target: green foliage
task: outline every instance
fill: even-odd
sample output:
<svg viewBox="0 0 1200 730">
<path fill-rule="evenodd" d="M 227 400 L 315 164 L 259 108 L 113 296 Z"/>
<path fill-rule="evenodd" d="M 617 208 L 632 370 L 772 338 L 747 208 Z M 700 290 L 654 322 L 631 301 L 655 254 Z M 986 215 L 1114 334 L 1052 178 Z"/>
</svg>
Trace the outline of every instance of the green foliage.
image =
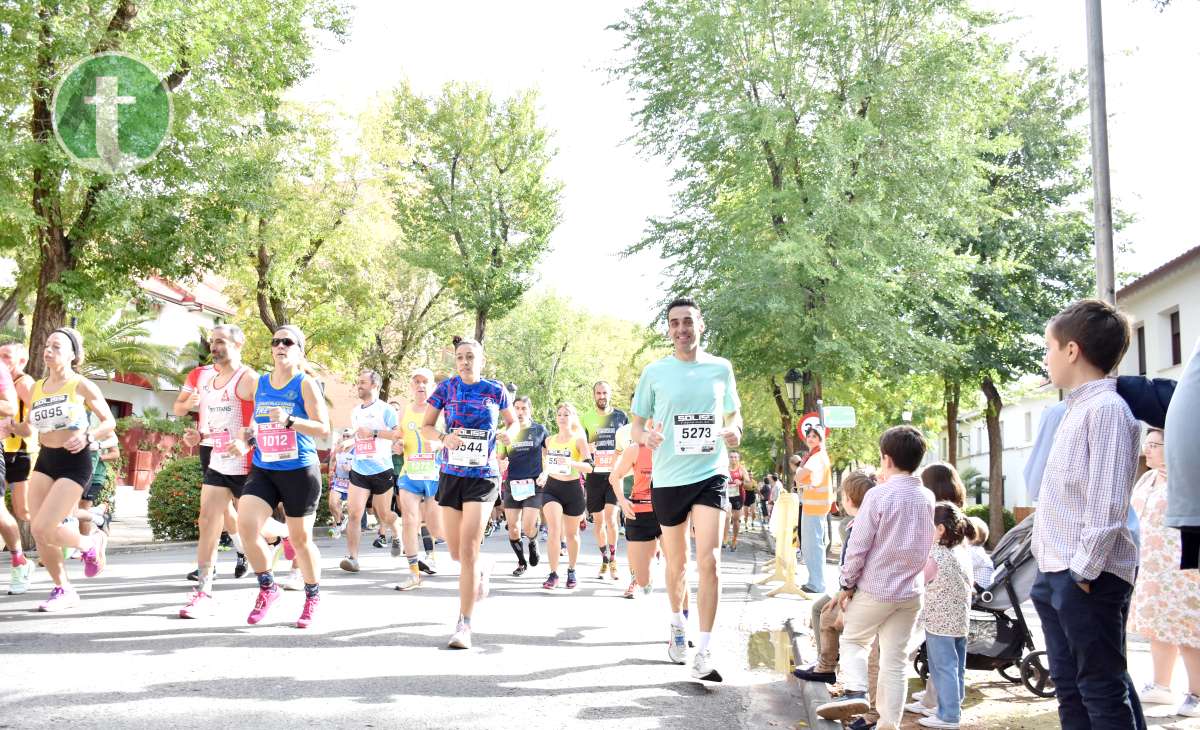
<svg viewBox="0 0 1200 730">
<path fill-rule="evenodd" d="M 966 508 L 965 512 L 967 516 L 979 518 L 988 524 L 990 520 L 990 505 L 973 505 Z M 1004 531 L 1006 532 L 1012 529 L 1016 524 L 1015 516 L 1009 509 L 1003 509 L 1003 519 Z"/>
<path fill-rule="evenodd" d="M 174 367 L 176 352 L 171 348 L 148 340 L 150 334 L 145 325 L 154 318 L 147 314 L 141 314 L 130 307 L 127 300 L 110 300 L 82 309 L 78 317 L 77 328 L 84 339 L 86 356 L 82 368 L 83 374 L 92 379 L 109 379 L 117 374 L 135 375 L 155 384 L 161 379 L 175 386 L 182 384 L 179 371 Z"/>
<path fill-rule="evenodd" d="M 194 540 L 198 538 L 198 523 L 201 489 L 203 475 L 198 457 L 181 457 L 166 462 L 151 484 L 148 502 L 148 518 L 155 540 Z"/>
<path fill-rule="evenodd" d="M 381 153 L 376 144 L 375 162 L 384 169 L 405 243 L 403 254 L 412 265 L 434 272 L 460 306 L 476 315 L 475 337 L 482 341 L 488 319 L 513 307 L 533 282 L 533 268 L 548 248 L 549 238 L 558 222 L 561 184 L 548 178 L 547 169 L 553 154 L 546 131 L 536 123 L 536 94 L 530 90 L 499 101 L 484 89 L 461 83 L 449 83 L 437 98 L 422 98 L 404 83 L 393 93 L 391 119 L 381 125 L 375 139 L 388 138 L 391 144 Z"/>
<path fill-rule="evenodd" d="M 149 408 L 140 416 L 128 416 L 116 420 L 116 433 L 123 436 L 130 428 L 141 428 L 148 432 L 181 436 L 192 423 L 190 419 L 172 419 L 151 413 Z"/>
</svg>

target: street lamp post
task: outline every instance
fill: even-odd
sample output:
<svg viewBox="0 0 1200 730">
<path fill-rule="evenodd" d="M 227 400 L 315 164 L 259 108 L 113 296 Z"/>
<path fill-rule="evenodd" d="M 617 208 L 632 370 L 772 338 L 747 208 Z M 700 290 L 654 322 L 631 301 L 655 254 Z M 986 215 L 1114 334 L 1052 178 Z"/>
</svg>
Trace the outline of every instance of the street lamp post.
<svg viewBox="0 0 1200 730">
<path fill-rule="evenodd" d="M 795 411 L 797 406 L 797 402 L 803 399 L 803 376 L 796 368 L 792 368 L 784 375 L 784 381 L 791 404 L 792 410 Z"/>
</svg>

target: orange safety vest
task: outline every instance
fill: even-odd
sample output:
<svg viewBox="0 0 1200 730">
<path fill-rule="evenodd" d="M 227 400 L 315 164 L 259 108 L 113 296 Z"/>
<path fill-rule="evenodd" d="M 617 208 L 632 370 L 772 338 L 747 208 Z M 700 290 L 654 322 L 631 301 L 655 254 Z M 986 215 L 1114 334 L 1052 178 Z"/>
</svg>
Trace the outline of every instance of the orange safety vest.
<svg viewBox="0 0 1200 730">
<path fill-rule="evenodd" d="M 807 516 L 824 516 L 829 514 L 833 500 L 831 465 L 827 455 L 822 448 L 809 455 L 804 464 L 805 468 L 812 470 L 810 464 L 819 459 L 823 465 L 823 476 L 819 482 L 814 484 L 811 480 L 811 474 L 805 477 L 802 481 L 804 487 L 802 495 L 802 513 Z"/>
</svg>

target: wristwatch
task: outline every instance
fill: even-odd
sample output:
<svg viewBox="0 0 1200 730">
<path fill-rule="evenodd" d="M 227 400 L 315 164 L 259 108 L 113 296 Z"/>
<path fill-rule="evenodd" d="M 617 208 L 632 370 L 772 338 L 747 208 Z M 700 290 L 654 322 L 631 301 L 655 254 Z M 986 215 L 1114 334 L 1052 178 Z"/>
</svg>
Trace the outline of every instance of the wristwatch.
<svg viewBox="0 0 1200 730">
<path fill-rule="evenodd" d="M 379 438 L 379 431 L 377 430 L 373 430 L 372 433 L 373 434 L 373 438 Z"/>
<path fill-rule="evenodd" d="M 293 416 L 289 414 L 287 418 L 284 423 L 285 428 L 292 428 L 295 420 Z"/>
</svg>

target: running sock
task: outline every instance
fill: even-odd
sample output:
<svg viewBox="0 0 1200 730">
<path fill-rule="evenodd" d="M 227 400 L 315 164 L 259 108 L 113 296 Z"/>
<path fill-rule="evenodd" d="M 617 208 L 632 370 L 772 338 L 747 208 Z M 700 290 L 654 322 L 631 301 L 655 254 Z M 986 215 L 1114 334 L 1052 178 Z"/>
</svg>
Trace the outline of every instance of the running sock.
<svg viewBox="0 0 1200 730">
<path fill-rule="evenodd" d="M 470 617 L 466 616 L 460 614 L 459 621 L 469 628 L 471 621 Z"/>
<path fill-rule="evenodd" d="M 268 590 L 274 586 L 275 582 L 273 575 L 270 571 L 260 573 L 256 573 L 261 590 Z"/>
<path fill-rule="evenodd" d="M 509 541 L 512 549 L 521 564 L 526 564 L 526 558 L 520 539 L 515 540 L 511 539 Z"/>
<path fill-rule="evenodd" d="M 428 529 L 428 527 L 423 525 L 421 528 L 421 534 L 423 546 L 426 553 L 432 553 L 434 549 L 434 541 L 432 536 Z"/>
<path fill-rule="evenodd" d="M 705 651 L 709 648 L 711 637 L 711 632 L 700 632 L 697 646 L 697 650 L 701 652 Z"/>
<path fill-rule="evenodd" d="M 681 611 L 684 620 L 686 621 L 689 617 L 689 609 L 686 608 Z"/>
<path fill-rule="evenodd" d="M 686 618 L 686 614 L 683 612 L 672 612 L 671 624 L 676 627 L 682 628 L 685 626 Z"/>
<path fill-rule="evenodd" d="M 199 576 L 197 591 L 211 595 L 215 576 L 214 566 L 210 565 L 198 565 L 198 578 Z"/>
<path fill-rule="evenodd" d="M 244 554 L 245 550 L 244 549 L 243 542 L 238 534 L 231 534 L 230 538 L 235 550 L 239 554 Z"/>
<path fill-rule="evenodd" d="M 616 546 L 612 544 L 608 545 L 608 550 L 612 560 L 615 561 L 616 559 Z"/>
<path fill-rule="evenodd" d="M 23 565 L 27 562 L 23 552 L 20 548 L 15 550 L 11 551 L 11 567 L 17 567 Z"/>
<path fill-rule="evenodd" d="M 320 591 L 319 584 L 315 584 L 304 583 L 304 589 L 306 598 L 310 598 L 318 596 Z"/>
<path fill-rule="evenodd" d="M 600 545 L 599 550 L 602 556 L 605 563 L 609 562 L 608 554 L 608 548 L 604 545 Z"/>
<path fill-rule="evenodd" d="M 414 574 L 419 573 L 419 561 L 416 555 L 406 556 L 408 564 L 409 570 Z"/>
</svg>

